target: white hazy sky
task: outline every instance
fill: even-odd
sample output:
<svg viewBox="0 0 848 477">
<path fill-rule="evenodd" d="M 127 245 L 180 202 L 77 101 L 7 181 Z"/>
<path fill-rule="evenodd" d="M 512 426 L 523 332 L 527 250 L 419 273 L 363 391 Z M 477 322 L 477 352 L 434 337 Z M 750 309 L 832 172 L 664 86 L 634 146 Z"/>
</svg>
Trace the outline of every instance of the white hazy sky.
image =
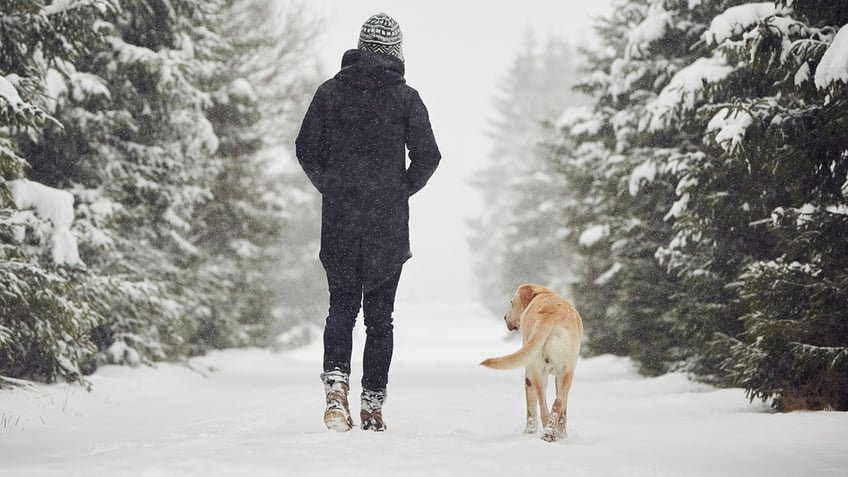
<svg viewBox="0 0 848 477">
<path fill-rule="evenodd" d="M 542 40 L 549 37 L 565 38 L 575 45 L 585 44 L 592 35 L 592 19 L 606 12 L 611 0 L 524 0 L 520 1 L 484 0 L 355 0 L 310 0 L 306 5 L 324 20 L 324 29 L 319 41 L 321 60 L 328 75 L 336 74 L 343 51 L 356 47 L 360 26 L 372 14 L 384 12 L 397 19 L 403 33 L 407 82 L 419 91 L 429 110 L 435 134 L 443 156 L 442 163 L 425 189 L 411 199 L 411 242 L 413 257 L 404 269 L 397 300 L 463 300 L 478 295 L 472 278 L 467 221 L 481 210 L 481 197 L 468 181 L 485 166 L 490 147 L 485 131 L 492 114 L 491 103 L 500 82 L 529 32 Z"/>
</svg>

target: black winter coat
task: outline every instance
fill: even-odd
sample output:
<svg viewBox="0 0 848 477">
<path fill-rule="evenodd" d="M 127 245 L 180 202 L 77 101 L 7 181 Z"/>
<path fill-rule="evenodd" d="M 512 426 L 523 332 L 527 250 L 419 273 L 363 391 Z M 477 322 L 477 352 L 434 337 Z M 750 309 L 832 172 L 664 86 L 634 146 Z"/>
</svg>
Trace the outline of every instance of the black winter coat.
<svg viewBox="0 0 848 477">
<path fill-rule="evenodd" d="M 353 288 L 360 279 L 366 290 L 372 289 L 399 271 L 404 262 L 410 258 L 408 223 L 409 217 L 408 198 L 422 188 L 434 172 L 441 158 L 430 124 L 427 110 L 417 91 L 405 83 L 403 62 L 391 56 L 360 50 L 350 50 L 343 55 L 341 71 L 319 87 L 306 114 L 296 141 L 296 155 L 304 171 L 323 197 L 321 245 L 320 257 L 326 271 L 330 288 Z M 409 168 L 406 161 L 407 147 L 410 161 Z"/>
</svg>

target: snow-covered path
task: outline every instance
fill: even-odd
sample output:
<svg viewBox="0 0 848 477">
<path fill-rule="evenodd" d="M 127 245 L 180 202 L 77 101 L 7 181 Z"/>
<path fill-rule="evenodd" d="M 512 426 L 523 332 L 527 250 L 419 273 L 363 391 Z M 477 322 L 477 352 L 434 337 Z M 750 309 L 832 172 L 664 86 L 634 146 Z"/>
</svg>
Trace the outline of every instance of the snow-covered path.
<svg viewBox="0 0 848 477">
<path fill-rule="evenodd" d="M 689 382 L 679 374 L 644 380 L 636 375 L 626 359 L 603 356 L 580 362 L 569 406 L 569 439 L 553 445 L 523 434 L 524 403 L 522 370 L 499 372 L 476 366 L 481 359 L 514 350 L 518 341 L 506 341 L 502 323 L 473 306 L 428 306 L 399 304 L 396 314 L 396 353 L 385 414 L 390 430 L 380 434 L 356 430 L 342 434 L 328 432 L 322 427 L 323 391 L 318 377 L 320 358 L 319 344 L 279 355 L 263 350 L 237 350 L 216 353 L 191 362 L 191 366 L 161 365 L 157 369 L 105 367 L 92 377 L 93 393 L 64 384 L 0 392 L 0 476 L 110 476 L 485 475 L 582 475 L 589 476 L 686 475 L 840 475 L 848 465 L 848 414 L 834 412 L 773 414 L 760 404 L 748 405 L 742 390 L 719 390 Z M 362 336 L 359 331 L 355 356 L 360 356 Z M 354 360 L 354 378 L 358 383 L 358 360 Z M 358 415 L 358 401 L 352 400 L 353 412 Z M 359 385 L 355 382 L 351 393 L 358 395 Z"/>
</svg>

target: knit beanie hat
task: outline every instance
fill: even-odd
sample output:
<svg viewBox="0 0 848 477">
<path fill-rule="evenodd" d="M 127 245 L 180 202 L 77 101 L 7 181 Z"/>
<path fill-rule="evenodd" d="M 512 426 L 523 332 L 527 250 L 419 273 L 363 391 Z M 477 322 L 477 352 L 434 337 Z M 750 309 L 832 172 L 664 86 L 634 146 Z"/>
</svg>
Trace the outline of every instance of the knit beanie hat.
<svg viewBox="0 0 848 477">
<path fill-rule="evenodd" d="M 384 54 L 396 57 L 404 61 L 401 45 L 403 37 L 402 33 L 398 24 L 394 19 L 384 13 L 380 13 L 370 17 L 362 26 L 359 38 L 358 49 Z"/>
</svg>

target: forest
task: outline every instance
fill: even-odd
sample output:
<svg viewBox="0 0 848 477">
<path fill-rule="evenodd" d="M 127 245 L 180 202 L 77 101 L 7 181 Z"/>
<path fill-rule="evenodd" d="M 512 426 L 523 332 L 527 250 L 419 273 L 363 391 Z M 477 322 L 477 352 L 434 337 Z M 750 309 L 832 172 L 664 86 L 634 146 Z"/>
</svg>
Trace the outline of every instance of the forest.
<svg viewBox="0 0 848 477">
<path fill-rule="evenodd" d="M 318 207 L 305 178 L 280 166 L 290 156 L 299 121 L 318 78 L 310 43 L 318 28 L 304 19 L 302 4 L 281 4 L 272 0 L 154 1 L 81 0 L 77 1 L 4 0 L 0 33 L 0 359 L 0 379 L 82 380 L 104 363 L 136 365 L 193 356 L 212 349 L 251 345 L 266 346 L 272 337 L 301 316 L 320 316 L 317 312 L 297 313 L 315 305 L 302 300 L 301 277 L 318 274 L 307 237 Z"/>
<path fill-rule="evenodd" d="M 485 278 L 485 288 L 503 297 L 518 283 L 551 276 L 555 287 L 569 290 L 587 325 L 586 353 L 631 356 L 645 375 L 654 376 L 675 370 L 687 372 L 694 379 L 719 386 L 744 388 L 749 398 L 770 402 L 777 409 L 848 409 L 848 171 L 848 3 L 813 0 L 762 2 L 693 0 L 617 1 L 610 17 L 597 23 L 604 45 L 581 54 L 586 62 L 573 89 L 586 95 L 555 115 L 539 118 L 533 91 L 520 72 L 535 63 L 533 81 L 540 85 L 551 58 L 535 53 L 519 59 L 503 86 L 503 104 L 518 101 L 529 109 L 501 107 L 491 134 L 501 142 L 479 188 L 484 192 L 504 178 L 503 170 L 520 170 L 478 223 L 476 240 L 481 270 L 494 258 L 501 273 Z M 508 134 L 522 126 L 533 131 L 516 149 Z M 483 296 L 494 310 L 497 298 Z"/>
<path fill-rule="evenodd" d="M 616 0 L 611 15 L 596 22 L 601 46 L 579 49 L 551 40 L 519 54 L 506 76 L 490 127 L 493 149 L 477 183 L 488 209 L 473 224 L 482 299 L 495 310 L 520 282 L 547 277 L 577 303 L 586 324 L 585 354 L 630 356 L 646 376 L 685 370 L 693 379 L 724 387 L 738 387 L 781 410 L 816 409 L 848 410 L 848 73 L 848 3 L 834 0 Z M 18 379 L 85 381 L 102 364 L 138 365 L 202 354 L 212 349 L 272 345 L 274 337 L 324 313 L 301 284 L 324 284 L 314 252 L 319 203 L 302 173 L 291 168 L 293 139 L 320 74 L 310 40 L 321 31 L 298 3 L 267 0 L 56 0 L 4 0 L 0 33 L 0 385 L 14 385 Z"/>
</svg>

